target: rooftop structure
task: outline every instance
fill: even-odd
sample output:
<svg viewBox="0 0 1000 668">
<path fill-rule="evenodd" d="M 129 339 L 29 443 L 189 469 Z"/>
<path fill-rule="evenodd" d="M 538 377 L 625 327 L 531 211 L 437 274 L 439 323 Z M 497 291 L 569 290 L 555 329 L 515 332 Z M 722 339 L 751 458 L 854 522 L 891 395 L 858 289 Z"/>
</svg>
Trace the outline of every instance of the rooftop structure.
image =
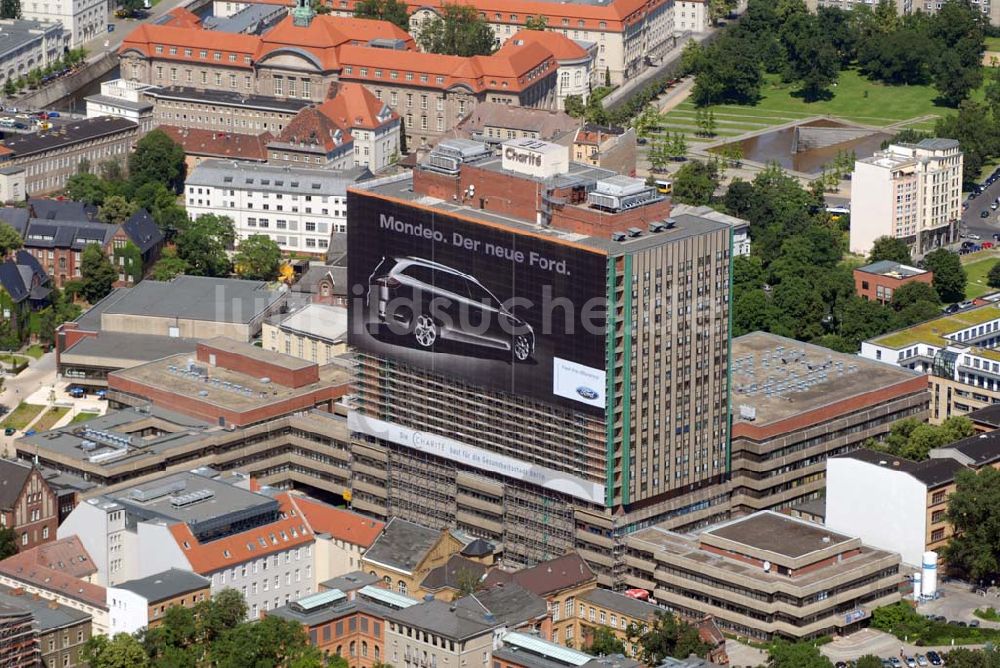
<svg viewBox="0 0 1000 668">
<path fill-rule="evenodd" d="M 0 586 L 0 605 L 9 608 L 26 610 L 30 611 L 38 627 L 40 633 L 44 633 L 69 628 L 90 620 L 90 616 L 79 610 L 42 598 L 26 595 L 22 589 Z"/>
<path fill-rule="evenodd" d="M 930 398 L 926 375 L 767 333 L 757 332 L 732 339 L 733 424 L 732 428 L 733 508 L 739 512 L 785 508 L 815 498 L 823 492 L 824 458 L 862 447 L 869 438 L 882 439 L 895 419 L 925 416 Z"/>
<path fill-rule="evenodd" d="M 320 368 L 316 363 L 220 337 L 197 344 L 196 358 L 180 354 L 113 372 L 107 377 L 113 401 L 135 406 L 151 403 L 223 425 L 244 425 L 257 423 L 293 412 L 319 407 L 331 412 L 334 402 L 346 393 L 350 375 L 347 368 L 330 365 Z"/>
<path fill-rule="evenodd" d="M 440 540 L 441 532 L 412 522 L 393 517 L 388 522 L 380 535 L 366 552 L 364 558 L 366 562 L 372 562 L 402 572 L 411 572 L 426 556 L 428 552 Z"/>
<path fill-rule="evenodd" d="M 507 582 L 513 582 L 536 594 L 543 596 L 561 590 L 579 586 L 595 579 L 595 575 L 584 559 L 576 551 L 531 567 L 512 572 L 504 571 L 497 569 L 491 570 L 483 580 L 483 585 L 486 587 Z"/>
<path fill-rule="evenodd" d="M 886 260 L 882 260 L 874 263 L 857 268 L 856 271 L 871 274 L 896 278 L 907 278 L 920 275 L 928 272 L 925 270 L 895 262 Z"/>
<path fill-rule="evenodd" d="M 354 168 L 344 171 L 336 171 L 266 164 L 256 164 L 224 160 L 210 160 L 200 164 L 189 174 L 185 183 L 187 187 L 196 186 L 226 188 L 244 188 L 262 192 L 315 197 L 344 196 L 348 186 L 358 181 L 360 176 L 366 173 L 365 168 Z"/>
<path fill-rule="evenodd" d="M 74 144 L 90 141 L 109 135 L 135 130 L 137 124 L 125 119 L 105 116 L 98 118 L 81 120 L 68 123 L 48 132 L 30 134 L 19 134 L 8 136 L 0 147 L 3 151 L 0 158 L 10 161 L 15 161 L 41 153 L 54 150 Z"/>
<path fill-rule="evenodd" d="M 189 160 L 189 167 L 197 167 L 202 161 L 219 159 L 240 160 L 242 165 L 254 162 L 265 163 L 268 157 L 267 146 L 274 136 L 269 133 L 250 134 L 166 125 L 159 125 L 158 129 L 163 131 L 182 147 Z"/>
<path fill-rule="evenodd" d="M 750 247 L 749 222 L 743 219 L 720 212 L 708 206 L 694 206 L 683 204 L 676 204 L 671 211 L 674 216 L 688 214 L 727 224 L 733 228 L 733 255 L 747 256 L 750 254 Z"/>
</svg>

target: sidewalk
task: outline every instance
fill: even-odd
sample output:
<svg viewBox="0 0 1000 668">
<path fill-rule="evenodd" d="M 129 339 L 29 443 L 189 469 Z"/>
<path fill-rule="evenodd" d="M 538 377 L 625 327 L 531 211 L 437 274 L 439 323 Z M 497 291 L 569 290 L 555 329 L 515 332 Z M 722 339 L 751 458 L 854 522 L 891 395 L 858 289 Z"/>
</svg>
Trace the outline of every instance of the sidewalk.
<svg viewBox="0 0 1000 668">
<path fill-rule="evenodd" d="M 648 67 L 606 96 L 601 102 L 606 109 L 621 102 L 623 98 L 628 98 L 633 91 L 637 90 L 654 79 L 669 72 L 679 60 L 684 47 L 690 39 L 701 43 L 713 36 L 718 29 L 714 28 L 708 32 L 695 34 L 688 33 L 679 38 L 675 47 L 664 55 L 662 61 L 657 65 Z"/>
</svg>

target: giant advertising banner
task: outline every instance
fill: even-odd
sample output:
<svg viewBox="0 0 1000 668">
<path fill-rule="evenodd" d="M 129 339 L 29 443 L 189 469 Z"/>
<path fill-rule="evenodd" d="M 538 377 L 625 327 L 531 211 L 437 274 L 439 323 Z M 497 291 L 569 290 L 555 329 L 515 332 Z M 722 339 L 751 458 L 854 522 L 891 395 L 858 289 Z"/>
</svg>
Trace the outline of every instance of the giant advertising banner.
<svg viewBox="0 0 1000 668">
<path fill-rule="evenodd" d="M 543 238 L 543 233 L 520 233 L 501 226 L 468 221 L 431 209 L 410 207 L 373 197 L 349 193 L 348 243 L 349 317 L 349 343 L 361 350 L 481 386 L 495 388 L 595 414 L 603 413 L 606 403 L 605 346 L 606 308 L 606 255 Z"/>
</svg>

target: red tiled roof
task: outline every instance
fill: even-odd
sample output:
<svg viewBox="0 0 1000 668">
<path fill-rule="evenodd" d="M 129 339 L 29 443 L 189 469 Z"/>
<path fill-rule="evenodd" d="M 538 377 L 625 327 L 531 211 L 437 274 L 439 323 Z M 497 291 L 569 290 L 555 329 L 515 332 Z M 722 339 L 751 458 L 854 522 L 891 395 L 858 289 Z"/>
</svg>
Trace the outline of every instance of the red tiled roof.
<svg viewBox="0 0 1000 668">
<path fill-rule="evenodd" d="M 320 144 L 327 153 L 344 144 L 353 141 L 351 134 L 332 119 L 323 114 L 317 107 L 308 107 L 303 109 L 290 121 L 286 125 L 273 143 L 312 146 Z"/>
<path fill-rule="evenodd" d="M 388 119 L 380 121 L 379 116 L 386 105 L 369 90 L 361 84 L 346 82 L 337 86 L 335 97 L 328 99 L 318 106 L 317 110 L 344 129 L 359 128 L 373 130 L 379 127 L 389 120 L 397 119 L 399 115 L 390 110 Z"/>
<path fill-rule="evenodd" d="M 325 504 L 310 498 L 290 495 L 290 501 L 314 533 L 326 533 L 337 539 L 367 548 L 372 544 L 382 531 L 384 523 L 353 512 Z"/>
<path fill-rule="evenodd" d="M 179 523 L 169 526 L 170 531 L 194 572 L 203 575 L 209 575 L 221 569 L 313 542 L 314 538 L 303 517 L 293 506 L 287 493 L 281 493 L 274 498 L 279 502 L 281 518 L 274 522 L 243 532 L 202 544 L 193 534 L 187 524 Z"/>
<path fill-rule="evenodd" d="M 166 20 L 160 23 L 160 25 L 168 25 L 176 27 L 199 27 L 201 24 L 201 19 L 191 11 L 184 7 L 176 7 L 167 13 L 165 17 Z"/>
<path fill-rule="evenodd" d="M 494 55 L 466 57 L 434 54 L 422 52 L 407 53 L 401 57 L 399 52 L 392 50 L 345 46 L 340 49 L 340 60 L 344 68 L 341 74 L 341 80 L 364 81 L 370 85 L 383 81 L 411 81 L 411 85 L 442 89 L 463 85 L 475 92 L 486 90 L 506 90 L 519 93 L 559 67 L 550 50 L 538 43 L 534 42 L 499 51 Z M 419 76 L 423 74 L 428 75 L 425 82 Z M 408 73 L 413 75 L 410 80 L 406 79 Z M 528 76 L 538 68 L 533 76 Z"/>
<path fill-rule="evenodd" d="M 102 609 L 107 609 L 105 588 L 81 579 L 96 573 L 97 569 L 88 553 L 77 536 L 70 536 L 17 554 L 0 562 L 0 574 L 46 591 L 71 598 Z"/>
<path fill-rule="evenodd" d="M 595 578 L 591 569 L 577 552 L 571 552 L 563 556 L 513 573 L 495 569 L 488 572 L 481 585 L 486 588 L 499 583 L 514 582 L 540 596 L 545 595 L 583 584 Z"/>
<path fill-rule="evenodd" d="M 604 4 L 595 4 L 571 2 L 554 2 L 543 0 L 463 0 L 463 4 L 472 5 L 491 22 L 515 25 L 523 25 L 529 17 L 542 16 L 547 18 L 548 26 L 552 29 L 568 28 L 577 29 L 621 31 L 623 25 L 630 25 L 641 20 L 649 13 L 664 4 L 667 0 L 612 0 Z M 420 9 L 437 9 L 454 0 L 405 0 L 410 12 Z M 359 0 L 348 0 L 348 9 L 353 10 Z M 561 22 L 564 18 L 569 21 L 565 24 Z"/>
<path fill-rule="evenodd" d="M 200 28 L 165 25 L 142 24 L 127 36 L 119 49 L 120 55 L 134 49 L 146 56 L 185 62 L 215 63 L 231 67 L 250 69 L 255 55 L 260 45 L 260 37 L 240 34 L 226 33 L 204 30 Z"/>
<path fill-rule="evenodd" d="M 576 42 L 561 33 L 550 31 L 520 30 L 509 38 L 497 53 L 503 52 L 522 45 L 536 43 L 541 45 L 551 52 L 556 59 L 561 62 L 589 59 L 591 54 Z"/>
<path fill-rule="evenodd" d="M 351 18 L 328 15 L 315 16 L 308 27 L 295 26 L 291 16 L 284 19 L 260 38 L 261 42 L 255 60 L 263 59 L 266 55 L 278 50 L 297 49 L 304 49 L 315 55 L 325 70 L 339 68 L 338 49 L 346 45 L 364 46 L 370 41 L 376 39 L 397 39 L 405 41 L 408 50 L 415 49 L 415 42 L 409 34 L 390 22 L 377 20 Z"/>
<path fill-rule="evenodd" d="M 267 158 L 267 145 L 274 137 L 268 132 L 257 135 L 230 133 L 201 129 L 192 129 L 173 126 L 158 126 L 184 148 L 186 155 L 241 159 L 264 162 Z"/>
</svg>

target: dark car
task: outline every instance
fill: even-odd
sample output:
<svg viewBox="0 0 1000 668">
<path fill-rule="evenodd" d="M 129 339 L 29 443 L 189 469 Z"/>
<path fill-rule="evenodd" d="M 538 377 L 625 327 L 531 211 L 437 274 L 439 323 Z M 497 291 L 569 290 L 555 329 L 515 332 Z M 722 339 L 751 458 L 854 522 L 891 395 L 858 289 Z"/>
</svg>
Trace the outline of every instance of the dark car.
<svg viewBox="0 0 1000 668">
<path fill-rule="evenodd" d="M 939 666 L 943 665 L 943 661 L 941 657 L 937 652 L 933 651 L 928 651 L 926 655 L 928 660 L 930 664 L 935 666 Z"/>
<path fill-rule="evenodd" d="M 982 210 L 980 214 L 981 219 L 982 218 L 988 218 L 990 214 L 991 213 L 987 210 Z"/>
<path fill-rule="evenodd" d="M 10 436 L 15 434 L 16 433 L 16 429 L 12 427 L 8 427 L 4 429 L 4 433 L 6 436 Z"/>
<path fill-rule="evenodd" d="M 379 322 L 389 325 L 392 331 L 406 333 L 419 348 L 432 349 L 439 339 L 510 351 L 518 362 L 527 361 L 534 353 L 535 339 L 532 327 L 508 310 L 498 298 L 474 277 L 440 263 L 413 257 L 385 257 L 369 278 L 368 306 L 376 309 Z"/>
</svg>

